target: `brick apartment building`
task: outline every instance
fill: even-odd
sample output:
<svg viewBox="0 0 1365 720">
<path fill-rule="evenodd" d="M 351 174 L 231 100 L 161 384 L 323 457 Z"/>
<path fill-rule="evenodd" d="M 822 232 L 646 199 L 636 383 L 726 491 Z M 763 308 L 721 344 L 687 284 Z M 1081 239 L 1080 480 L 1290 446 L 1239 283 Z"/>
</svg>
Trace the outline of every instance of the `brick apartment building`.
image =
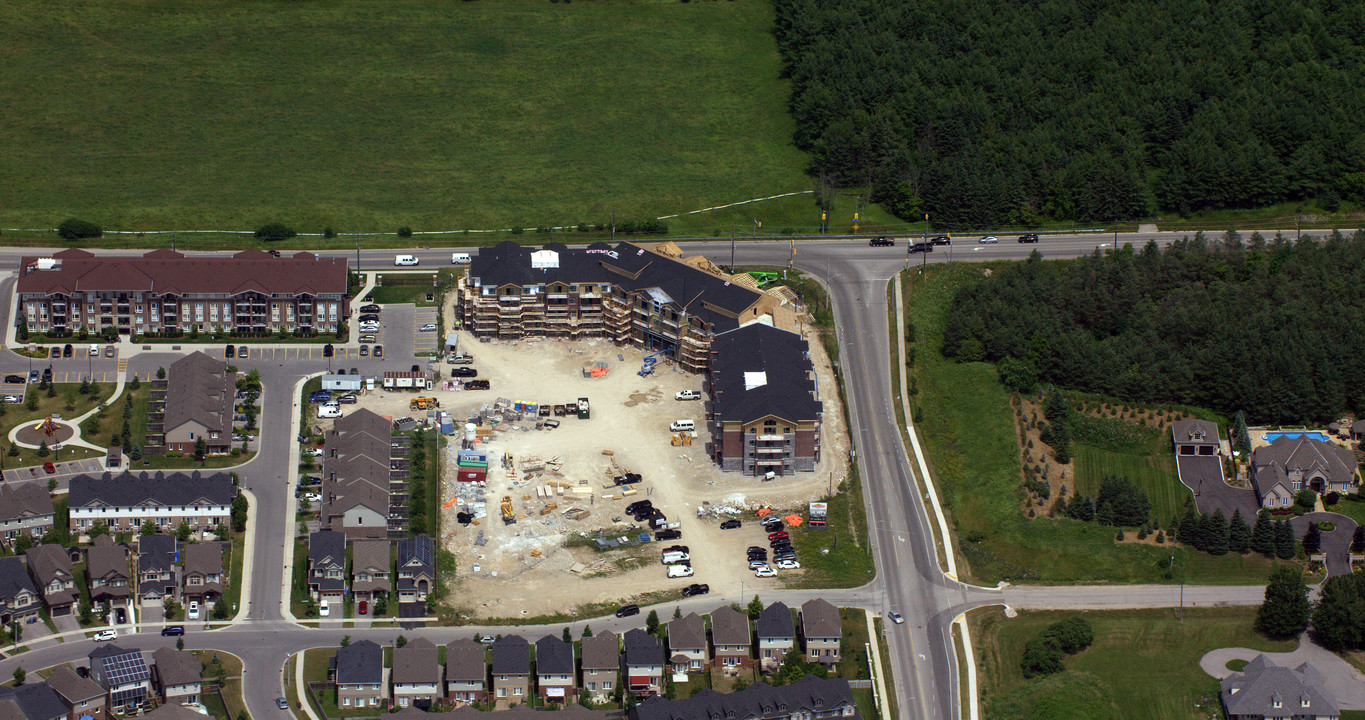
<svg viewBox="0 0 1365 720">
<path fill-rule="evenodd" d="M 309 251 L 278 258 L 259 250 L 246 250 L 227 257 L 190 256 L 164 248 L 141 255 L 107 256 L 73 248 L 57 252 L 50 257 L 23 257 L 20 262 L 17 292 L 24 323 L 29 332 L 62 335 L 85 329 L 95 334 L 114 327 L 120 334 L 160 334 L 168 332 L 215 331 L 270 333 L 302 331 L 332 332 L 347 318 L 347 261 L 340 258 L 320 258 Z"/>
</svg>

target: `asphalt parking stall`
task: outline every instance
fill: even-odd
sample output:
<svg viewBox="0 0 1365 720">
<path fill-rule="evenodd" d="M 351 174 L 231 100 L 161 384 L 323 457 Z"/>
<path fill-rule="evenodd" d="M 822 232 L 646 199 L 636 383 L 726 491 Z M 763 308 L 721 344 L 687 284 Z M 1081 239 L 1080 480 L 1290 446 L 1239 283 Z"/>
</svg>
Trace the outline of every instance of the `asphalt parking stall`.
<svg viewBox="0 0 1365 720">
<path fill-rule="evenodd" d="M 57 479 L 60 488 L 64 488 L 71 477 L 81 474 L 99 474 L 105 471 L 102 459 L 94 458 L 77 460 L 54 462 L 55 473 L 48 474 L 42 465 L 32 466 L 14 469 L 7 469 L 3 471 L 4 481 L 8 483 L 22 483 L 36 481 L 45 482 L 50 479 Z"/>
<path fill-rule="evenodd" d="M 413 329 L 414 333 L 413 348 L 413 354 L 428 353 L 434 353 L 438 350 L 439 336 L 439 326 L 433 331 L 421 331 L 420 328 L 425 325 L 435 325 L 438 321 L 437 307 L 416 307 L 413 316 Z"/>
</svg>

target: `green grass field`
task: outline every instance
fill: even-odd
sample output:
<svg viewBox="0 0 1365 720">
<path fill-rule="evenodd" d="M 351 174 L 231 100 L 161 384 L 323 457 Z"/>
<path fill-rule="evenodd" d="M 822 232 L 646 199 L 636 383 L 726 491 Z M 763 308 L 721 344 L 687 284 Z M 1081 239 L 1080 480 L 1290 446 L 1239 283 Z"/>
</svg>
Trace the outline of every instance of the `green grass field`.
<svg viewBox="0 0 1365 720">
<path fill-rule="evenodd" d="M 1254 608 L 1185 609 L 1183 622 L 1174 610 L 1109 611 L 1085 613 L 1095 627 L 1096 640 L 1090 648 L 1064 660 L 1064 672 L 1043 678 L 1025 679 L 1018 663 L 1025 643 L 1050 624 L 1071 614 L 1063 612 L 1022 612 L 1016 619 L 1006 619 L 997 607 L 975 612 L 969 617 L 978 665 L 984 716 L 987 720 L 1113 719 L 1118 720 L 1202 720 L 1220 716 L 1217 681 L 1199 669 L 1198 660 L 1211 649 L 1236 646 L 1276 652 L 1292 650 L 1297 643 L 1265 640 L 1253 630 Z"/>
<path fill-rule="evenodd" d="M 249 229 L 276 219 L 303 233 L 394 232 L 403 225 L 421 231 L 571 225 L 643 219 L 813 188 L 805 155 L 794 148 L 769 3 L 758 0 L 694 3 L 659 0 L 559 3 L 531 0 L 450 3 L 431 0 L 312 2 L 87 2 L 19 0 L 0 7 L 0 86 L 9 119 L 0 129 L 8 161 L 0 166 L 0 228 L 51 228 L 68 215 L 88 219 L 110 230 Z M 801 196 L 669 221 L 692 232 L 752 233 L 751 220 L 763 219 L 765 232 L 820 223 L 812 199 Z M 851 217 L 856 198 L 841 196 L 835 218 Z M 888 218 L 873 207 L 863 212 L 871 220 Z"/>
<path fill-rule="evenodd" d="M 941 357 L 943 324 L 956 288 L 983 276 L 990 266 L 960 264 L 931 266 L 922 279 L 907 274 L 906 318 L 915 325 L 917 399 L 924 418 L 917 426 L 970 577 L 983 585 L 1000 581 L 1054 583 L 1107 581 L 1130 582 L 1168 582 L 1175 580 L 1213 584 L 1263 583 L 1274 563 L 1259 556 L 1211 556 L 1176 547 L 1173 572 L 1171 545 L 1115 544 L 1113 529 L 1069 519 L 1026 518 L 1019 509 L 1023 501 L 1018 451 L 1007 391 L 1000 383 L 992 363 L 956 363 Z"/>
<path fill-rule="evenodd" d="M 1109 475 L 1126 476 L 1145 492 L 1151 504 L 1153 518 L 1164 526 L 1172 516 L 1183 515 L 1187 502 L 1192 499 L 1192 494 L 1178 479 L 1174 456 L 1168 451 L 1142 455 L 1115 452 L 1077 443 L 1075 450 L 1076 491 L 1093 498 L 1098 492 L 1101 482 Z"/>
</svg>

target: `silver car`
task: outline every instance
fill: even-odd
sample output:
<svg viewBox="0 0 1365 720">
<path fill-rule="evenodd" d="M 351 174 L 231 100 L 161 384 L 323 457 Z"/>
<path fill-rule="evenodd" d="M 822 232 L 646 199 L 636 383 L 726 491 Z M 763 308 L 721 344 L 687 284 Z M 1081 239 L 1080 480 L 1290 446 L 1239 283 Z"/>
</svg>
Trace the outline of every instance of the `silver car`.
<svg viewBox="0 0 1365 720">
<path fill-rule="evenodd" d="M 978 240 L 978 244 L 997 244 L 999 241 L 997 237 L 993 236 L 985 236 Z"/>
</svg>

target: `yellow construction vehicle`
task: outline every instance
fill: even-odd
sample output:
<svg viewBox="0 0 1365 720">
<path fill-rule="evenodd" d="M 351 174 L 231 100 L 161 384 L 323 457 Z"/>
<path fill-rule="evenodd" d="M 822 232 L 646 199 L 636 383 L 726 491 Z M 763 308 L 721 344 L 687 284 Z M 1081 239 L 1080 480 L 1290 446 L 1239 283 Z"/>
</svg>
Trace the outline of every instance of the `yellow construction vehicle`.
<svg viewBox="0 0 1365 720">
<path fill-rule="evenodd" d="M 504 496 L 501 501 L 501 508 L 503 520 L 505 524 L 512 524 L 516 521 L 516 516 L 513 508 L 511 496 Z"/>
<path fill-rule="evenodd" d="M 437 398 L 431 397 L 420 396 L 413 398 L 410 402 L 410 410 L 425 410 L 439 407 L 439 402 Z"/>
</svg>

